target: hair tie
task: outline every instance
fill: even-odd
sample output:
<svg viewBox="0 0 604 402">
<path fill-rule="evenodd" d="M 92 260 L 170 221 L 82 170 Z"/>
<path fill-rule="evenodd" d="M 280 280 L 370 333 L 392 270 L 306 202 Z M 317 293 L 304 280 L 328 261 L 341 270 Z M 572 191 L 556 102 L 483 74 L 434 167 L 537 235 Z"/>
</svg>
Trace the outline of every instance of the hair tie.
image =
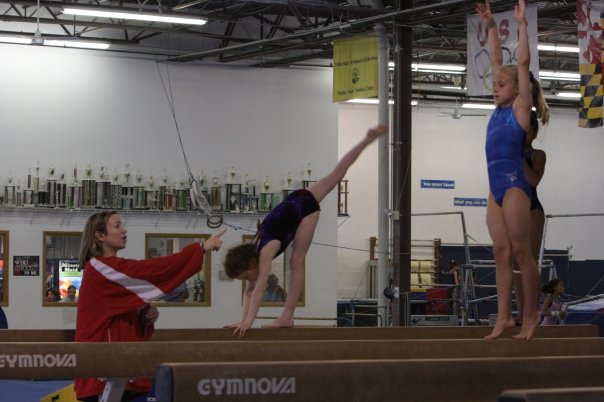
<svg viewBox="0 0 604 402">
<path fill-rule="evenodd" d="M 535 78 L 532 72 L 533 71 L 529 71 L 530 82 L 533 83 L 535 80 Z"/>
</svg>

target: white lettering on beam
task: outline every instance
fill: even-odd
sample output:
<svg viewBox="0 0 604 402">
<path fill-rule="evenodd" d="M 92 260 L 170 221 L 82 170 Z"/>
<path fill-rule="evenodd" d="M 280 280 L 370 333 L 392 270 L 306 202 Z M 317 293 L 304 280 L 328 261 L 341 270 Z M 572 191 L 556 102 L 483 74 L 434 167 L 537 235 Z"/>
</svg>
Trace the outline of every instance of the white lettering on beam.
<svg viewBox="0 0 604 402">
<path fill-rule="evenodd" d="M 47 367 L 75 367 L 77 366 L 75 354 L 21 354 L 17 355 L 0 355 L 0 368 L 29 368 L 34 367 L 38 368 Z"/>
<path fill-rule="evenodd" d="M 199 394 L 203 396 L 216 395 L 233 395 L 276 394 L 292 394 L 296 392 L 296 377 L 262 377 L 260 378 L 218 378 L 204 379 L 200 380 L 197 387 Z"/>
</svg>

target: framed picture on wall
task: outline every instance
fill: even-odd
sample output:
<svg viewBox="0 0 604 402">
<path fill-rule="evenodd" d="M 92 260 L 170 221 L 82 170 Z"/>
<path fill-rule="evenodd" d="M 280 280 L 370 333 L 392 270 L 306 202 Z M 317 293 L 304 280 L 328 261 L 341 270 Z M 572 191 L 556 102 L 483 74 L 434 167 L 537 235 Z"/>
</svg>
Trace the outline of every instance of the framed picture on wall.
<svg viewBox="0 0 604 402">
<path fill-rule="evenodd" d="M 75 307 L 82 278 L 83 270 L 80 266 L 78 258 L 82 232 L 65 232 L 43 231 L 43 238 L 42 276 L 43 292 L 43 306 L 49 306 L 53 307 L 71 305 Z"/>
</svg>

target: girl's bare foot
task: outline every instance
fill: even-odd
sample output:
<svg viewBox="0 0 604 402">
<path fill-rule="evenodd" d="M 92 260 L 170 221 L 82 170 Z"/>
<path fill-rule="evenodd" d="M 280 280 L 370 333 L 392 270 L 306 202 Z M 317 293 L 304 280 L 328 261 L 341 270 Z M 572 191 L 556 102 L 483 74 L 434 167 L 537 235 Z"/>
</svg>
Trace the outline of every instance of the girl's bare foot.
<svg viewBox="0 0 604 402">
<path fill-rule="evenodd" d="M 280 317 L 268 324 L 262 325 L 262 328 L 292 328 L 294 325 L 294 320 L 292 319 L 287 319 Z"/>
<path fill-rule="evenodd" d="M 512 337 L 515 339 L 526 340 L 530 340 L 534 335 L 536 328 L 540 325 L 541 316 L 539 312 L 535 310 L 535 313 L 524 317 L 523 320 L 521 330 L 519 334 Z"/>
<path fill-rule="evenodd" d="M 509 317 L 507 318 L 498 318 L 492 331 L 489 335 L 485 336 L 484 339 L 489 340 L 494 340 L 498 339 L 505 330 L 515 327 L 515 322 L 513 318 Z"/>
</svg>

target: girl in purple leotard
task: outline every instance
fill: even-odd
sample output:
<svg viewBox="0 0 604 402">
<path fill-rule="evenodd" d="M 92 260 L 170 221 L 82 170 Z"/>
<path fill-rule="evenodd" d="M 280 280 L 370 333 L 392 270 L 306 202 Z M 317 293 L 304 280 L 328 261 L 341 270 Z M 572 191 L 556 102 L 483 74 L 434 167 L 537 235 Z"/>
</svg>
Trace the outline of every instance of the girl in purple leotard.
<svg viewBox="0 0 604 402">
<path fill-rule="evenodd" d="M 292 327 L 294 323 L 294 311 L 302 291 L 304 283 L 306 254 L 311 244 L 315 229 L 319 219 L 320 210 L 319 203 L 344 177 L 348 169 L 367 146 L 371 144 L 378 136 L 385 134 L 388 129 L 384 126 L 380 125 L 372 129 L 369 129 L 365 137 L 340 160 L 332 172 L 306 189 L 297 190 L 291 194 L 271 211 L 260 225 L 256 242 L 237 246 L 228 251 L 225 260 L 225 272 L 230 278 L 246 280 L 246 288 L 244 295 L 242 316 L 239 322 L 225 326 L 234 329 L 234 335 L 243 336 L 251 327 L 257 315 L 265 290 L 273 259 L 284 251 L 290 243 L 293 243 L 292 253 L 290 261 L 291 271 L 291 282 L 283 312 L 276 320 L 263 327 Z"/>
<path fill-rule="evenodd" d="M 477 4 L 477 11 L 487 27 L 493 80 L 493 95 L 496 107 L 488 126 L 486 146 L 490 191 L 487 206 L 487 225 L 492 239 L 496 268 L 496 279 L 498 302 L 498 316 L 493 330 L 485 339 L 496 339 L 507 329 L 515 326 L 511 308 L 514 260 L 522 273 L 523 297 L 524 301 L 522 329 L 515 338 L 528 340 L 532 338 L 540 320 L 537 303 L 539 281 L 536 263 L 531 251 L 529 239 L 530 219 L 530 189 L 523 168 L 522 153 L 528 142 L 525 133 L 529 131 L 531 109 L 535 106 L 537 114 L 544 124 L 549 120 L 549 114 L 540 85 L 531 76 L 529 69 L 530 59 L 528 35 L 524 0 L 519 0 L 514 12 L 514 18 L 518 24 L 518 43 L 516 51 L 518 65 L 502 65 L 503 60 L 497 27 L 487 2 Z"/>
</svg>

